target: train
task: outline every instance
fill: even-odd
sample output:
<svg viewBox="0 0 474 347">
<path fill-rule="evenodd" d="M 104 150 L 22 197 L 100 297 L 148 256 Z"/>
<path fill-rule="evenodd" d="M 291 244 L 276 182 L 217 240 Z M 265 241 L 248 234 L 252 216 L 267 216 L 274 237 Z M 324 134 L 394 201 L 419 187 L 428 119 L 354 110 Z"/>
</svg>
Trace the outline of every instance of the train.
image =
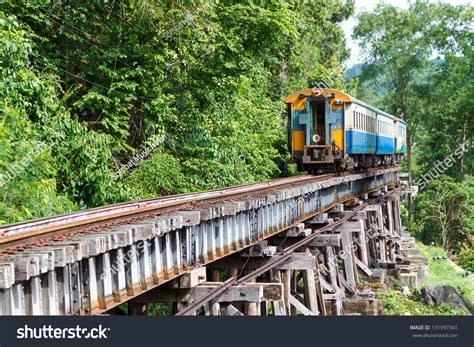
<svg viewBox="0 0 474 347">
<path fill-rule="evenodd" d="M 298 91 L 286 97 L 284 101 L 287 106 L 288 149 L 291 154 L 291 162 L 297 164 L 298 170 L 313 173 L 326 169 L 338 172 L 349 171 L 374 167 L 400 165 L 406 150 L 407 123 L 400 118 L 391 115 L 351 96 L 344 92 L 334 89 L 314 87 Z"/>
</svg>

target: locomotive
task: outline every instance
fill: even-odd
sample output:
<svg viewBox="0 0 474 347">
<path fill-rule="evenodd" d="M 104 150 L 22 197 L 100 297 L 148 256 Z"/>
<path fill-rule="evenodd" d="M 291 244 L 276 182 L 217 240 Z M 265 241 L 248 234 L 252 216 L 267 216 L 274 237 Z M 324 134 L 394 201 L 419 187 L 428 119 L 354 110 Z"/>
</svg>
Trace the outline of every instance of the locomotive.
<svg viewBox="0 0 474 347">
<path fill-rule="evenodd" d="M 287 105 L 288 147 L 291 154 L 291 162 L 296 163 L 300 171 L 306 171 L 313 173 L 321 169 L 332 169 L 337 172 L 381 166 L 396 165 L 400 164 L 406 151 L 406 141 L 407 125 L 403 120 L 365 103 L 339 90 L 315 87 L 310 89 L 304 89 L 287 96 L 284 101 Z"/>
</svg>

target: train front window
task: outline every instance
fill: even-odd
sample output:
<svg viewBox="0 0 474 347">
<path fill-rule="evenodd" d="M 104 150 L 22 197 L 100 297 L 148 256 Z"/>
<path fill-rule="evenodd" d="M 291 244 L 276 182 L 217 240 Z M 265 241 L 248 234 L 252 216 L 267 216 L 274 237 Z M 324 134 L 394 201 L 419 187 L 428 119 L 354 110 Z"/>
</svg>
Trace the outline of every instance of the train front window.
<svg viewBox="0 0 474 347">
<path fill-rule="evenodd" d="M 312 136 L 312 142 L 319 145 L 326 144 L 325 114 L 326 108 L 326 104 L 325 100 L 318 100 L 313 102 L 312 103 L 313 129 L 313 134 L 318 136 Z M 314 140 L 319 140 L 317 142 Z"/>
</svg>

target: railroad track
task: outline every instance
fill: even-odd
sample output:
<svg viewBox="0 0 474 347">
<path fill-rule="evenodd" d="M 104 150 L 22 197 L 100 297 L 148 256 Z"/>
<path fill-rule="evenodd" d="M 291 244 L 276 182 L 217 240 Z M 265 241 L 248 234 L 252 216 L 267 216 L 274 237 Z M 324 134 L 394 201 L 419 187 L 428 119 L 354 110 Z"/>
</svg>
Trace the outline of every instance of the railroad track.
<svg viewBox="0 0 474 347">
<path fill-rule="evenodd" d="M 209 191 L 165 197 L 103 207 L 36 220 L 2 226 L 0 241 L 0 299 L 4 300 L 0 310 L 0 314 L 30 315 L 41 314 L 78 315 L 99 314 L 193 270 L 214 262 L 296 226 L 310 218 L 361 195 L 394 186 L 398 181 L 399 168 L 381 168 L 372 172 L 300 176 Z M 231 286 L 234 280 L 225 285 Z"/>
<path fill-rule="evenodd" d="M 236 186 L 208 191 L 162 197 L 134 202 L 123 203 L 90 209 L 34 220 L 10 224 L 0 227 L 0 253 L 6 249 L 19 246 L 25 246 L 32 243 L 43 242 L 48 238 L 66 237 L 68 233 L 84 233 L 98 231 L 124 224 L 128 224 L 154 218 L 158 215 L 193 207 L 200 205 L 204 206 L 224 201 L 228 201 L 245 196 L 249 197 L 302 184 L 322 181 L 338 175 L 332 174 L 327 174 L 318 176 L 307 175 L 303 176 L 297 176 L 252 184 Z"/>
<path fill-rule="evenodd" d="M 233 285 L 241 285 L 256 279 L 257 277 L 274 268 L 278 265 L 286 261 L 295 251 L 311 242 L 318 235 L 326 231 L 332 230 L 341 225 L 352 218 L 357 212 L 362 210 L 369 205 L 381 199 L 377 198 L 373 199 L 369 200 L 353 209 L 344 217 L 334 222 L 332 222 L 316 230 L 310 235 L 305 237 L 296 243 L 281 250 L 281 254 L 282 256 L 266 264 L 260 268 L 255 270 L 241 278 L 238 279 L 234 277 L 230 278 L 210 292 L 200 300 L 195 302 L 181 310 L 175 315 L 180 316 L 194 315 L 195 311 L 220 295 Z M 392 194 L 390 193 L 384 197 L 386 197 Z"/>
</svg>

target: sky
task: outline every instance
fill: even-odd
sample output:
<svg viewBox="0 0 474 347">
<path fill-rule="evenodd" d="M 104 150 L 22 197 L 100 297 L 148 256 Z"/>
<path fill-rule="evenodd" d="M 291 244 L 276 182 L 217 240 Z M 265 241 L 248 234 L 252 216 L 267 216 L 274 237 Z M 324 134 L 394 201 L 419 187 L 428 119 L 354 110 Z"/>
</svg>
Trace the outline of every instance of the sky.
<svg viewBox="0 0 474 347">
<path fill-rule="evenodd" d="M 357 43 L 353 41 L 351 37 L 352 31 L 357 22 L 355 16 L 359 13 L 365 11 L 372 11 L 376 4 L 381 1 L 373 1 L 355 0 L 356 7 L 355 11 L 355 15 L 342 23 L 342 27 L 345 33 L 346 38 L 348 47 L 351 49 L 351 57 L 343 64 L 347 67 L 351 67 L 355 64 L 363 62 L 363 58 Z M 409 0 L 386 0 L 383 2 L 402 8 L 408 8 Z M 449 3 L 453 5 L 467 4 L 471 2 L 470 0 L 444 0 L 445 3 Z M 435 1 L 429 0 L 434 3 L 439 1 Z"/>
</svg>

